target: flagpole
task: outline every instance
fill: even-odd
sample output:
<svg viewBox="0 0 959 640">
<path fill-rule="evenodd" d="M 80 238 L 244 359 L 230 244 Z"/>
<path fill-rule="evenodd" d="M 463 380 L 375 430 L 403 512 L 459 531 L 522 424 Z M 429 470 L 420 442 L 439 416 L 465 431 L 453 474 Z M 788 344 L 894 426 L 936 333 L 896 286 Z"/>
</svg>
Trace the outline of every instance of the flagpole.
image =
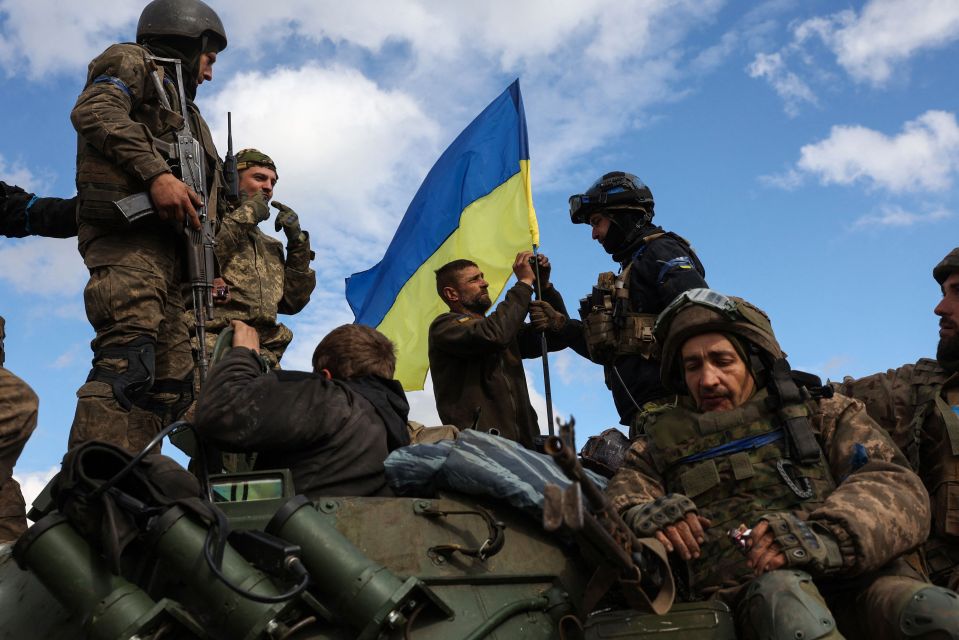
<svg viewBox="0 0 959 640">
<path fill-rule="evenodd" d="M 541 347 L 544 376 L 544 383 L 548 425 L 548 432 L 549 436 L 555 436 L 551 390 L 548 360 L 548 347 L 545 331 L 540 333 L 541 341 Z M 535 270 L 536 280 L 536 296 L 538 300 L 542 300 L 542 292 L 538 256 L 538 246 L 533 243 L 533 262 Z"/>
</svg>

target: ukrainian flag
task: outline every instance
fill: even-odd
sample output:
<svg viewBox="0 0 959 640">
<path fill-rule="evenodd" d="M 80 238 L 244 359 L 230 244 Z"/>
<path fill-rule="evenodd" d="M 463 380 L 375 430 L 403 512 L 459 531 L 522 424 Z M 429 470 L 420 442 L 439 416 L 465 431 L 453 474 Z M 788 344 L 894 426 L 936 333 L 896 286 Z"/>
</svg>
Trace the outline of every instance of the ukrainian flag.
<svg viewBox="0 0 959 640">
<path fill-rule="evenodd" d="M 538 228 L 531 194 L 528 142 L 524 109 L 518 79 L 496 99 L 453 141 L 429 172 L 414 197 L 380 264 L 346 279 L 346 295 L 357 323 L 377 328 L 394 342 L 398 350 L 396 377 L 408 391 L 422 389 L 428 367 L 428 328 L 433 319 L 448 309 L 435 290 L 435 270 L 454 259 L 467 258 L 477 263 L 490 283 L 489 294 L 496 301 L 510 276 L 516 253 L 539 245 Z"/>
</svg>

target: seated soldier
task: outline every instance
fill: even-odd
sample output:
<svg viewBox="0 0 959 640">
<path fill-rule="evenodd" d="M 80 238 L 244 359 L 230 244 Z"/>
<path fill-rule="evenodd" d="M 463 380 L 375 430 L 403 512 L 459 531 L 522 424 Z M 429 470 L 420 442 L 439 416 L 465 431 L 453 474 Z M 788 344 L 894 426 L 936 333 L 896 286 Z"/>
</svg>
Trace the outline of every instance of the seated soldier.
<svg viewBox="0 0 959 640">
<path fill-rule="evenodd" d="M 362 325 L 348 324 L 334 329 L 318 344 L 313 357 L 314 372 L 267 371 L 258 354 L 258 331 L 239 321 L 233 321 L 233 348 L 214 366 L 198 400 L 195 426 L 200 434 L 222 450 L 236 452 L 257 451 L 256 469 L 290 468 L 296 491 L 313 499 L 322 496 L 391 496 L 384 473 L 384 461 L 391 450 L 410 443 L 407 425 L 409 406 L 400 384 L 394 380 L 395 356 L 392 342 L 378 331 Z"/>
<path fill-rule="evenodd" d="M 607 488 L 614 506 L 639 536 L 656 536 L 687 570 L 691 599 L 720 599 L 733 608 L 743 638 L 956 638 L 959 602 L 954 592 L 927 583 L 899 556 L 917 547 L 929 532 L 930 511 L 926 491 L 890 438 L 868 417 L 862 404 L 809 383 L 812 376 L 791 371 L 764 312 L 747 302 L 702 288 L 681 293 L 660 315 L 656 324 L 657 339 L 663 344 L 662 381 L 673 390 L 690 393 L 675 405 L 648 412 L 622 466 Z"/>
</svg>

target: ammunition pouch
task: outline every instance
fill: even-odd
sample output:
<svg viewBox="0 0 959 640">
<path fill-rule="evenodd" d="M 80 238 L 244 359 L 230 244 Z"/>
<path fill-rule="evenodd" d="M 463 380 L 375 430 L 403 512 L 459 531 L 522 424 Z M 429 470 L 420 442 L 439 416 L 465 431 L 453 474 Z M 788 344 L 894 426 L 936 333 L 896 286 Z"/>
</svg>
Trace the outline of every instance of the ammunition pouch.
<svg viewBox="0 0 959 640">
<path fill-rule="evenodd" d="M 684 495 L 676 493 L 671 493 L 664 496 L 657 498 L 652 502 L 632 507 L 623 514 L 623 519 L 634 531 L 638 537 L 652 537 L 657 532 L 668 526 L 684 519 L 687 513 L 698 513 L 697 508 L 693 501 Z"/>
<path fill-rule="evenodd" d="M 843 560 L 838 544 L 827 531 L 818 528 L 816 524 L 804 521 L 789 512 L 764 513 L 759 519 L 767 521 L 776 541 L 786 558 L 788 567 L 807 567 L 817 575 L 823 575 L 835 572 L 842 568 Z"/>
<path fill-rule="evenodd" d="M 141 337 L 121 346 L 100 348 L 94 355 L 93 366 L 87 378 L 87 382 L 95 381 L 104 382 L 111 385 L 116 400 L 124 410 L 128 411 L 154 386 L 156 342 L 151 338 Z M 100 360 L 111 359 L 126 361 L 127 366 L 125 371 L 118 373 L 105 368 L 99 365 Z"/>
<path fill-rule="evenodd" d="M 591 296 L 582 303 L 581 312 L 587 346 L 591 360 L 599 364 L 610 365 L 620 356 L 637 355 L 647 359 L 658 358 L 659 350 L 653 334 L 656 318 L 656 314 L 645 314 L 628 311 L 628 278 L 630 266 L 615 280 L 611 271 L 600 274 L 599 281 Z"/>
</svg>

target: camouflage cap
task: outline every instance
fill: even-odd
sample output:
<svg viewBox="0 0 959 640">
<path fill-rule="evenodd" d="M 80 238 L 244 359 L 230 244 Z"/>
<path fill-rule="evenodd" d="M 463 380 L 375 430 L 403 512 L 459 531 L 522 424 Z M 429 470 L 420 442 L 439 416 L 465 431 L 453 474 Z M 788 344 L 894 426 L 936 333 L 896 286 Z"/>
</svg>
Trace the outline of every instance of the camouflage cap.
<svg viewBox="0 0 959 640">
<path fill-rule="evenodd" d="M 237 170 L 242 171 L 253 166 L 261 166 L 266 167 L 272 170 L 278 175 L 276 167 L 272 159 L 264 153 L 254 148 L 247 148 L 239 151 L 236 155 Z"/>
<path fill-rule="evenodd" d="M 681 383 L 680 355 L 683 344 L 690 338 L 697 335 L 714 332 L 734 335 L 746 340 L 776 359 L 784 357 L 767 315 L 764 311 L 741 298 L 724 295 L 709 289 L 694 289 L 681 293 L 658 317 L 654 331 L 658 342 L 662 345 L 661 377 L 664 385 L 676 391 Z"/>
<path fill-rule="evenodd" d="M 933 275 L 936 281 L 942 286 L 946 279 L 953 273 L 959 271 L 959 246 L 948 253 L 933 269 Z"/>
</svg>

